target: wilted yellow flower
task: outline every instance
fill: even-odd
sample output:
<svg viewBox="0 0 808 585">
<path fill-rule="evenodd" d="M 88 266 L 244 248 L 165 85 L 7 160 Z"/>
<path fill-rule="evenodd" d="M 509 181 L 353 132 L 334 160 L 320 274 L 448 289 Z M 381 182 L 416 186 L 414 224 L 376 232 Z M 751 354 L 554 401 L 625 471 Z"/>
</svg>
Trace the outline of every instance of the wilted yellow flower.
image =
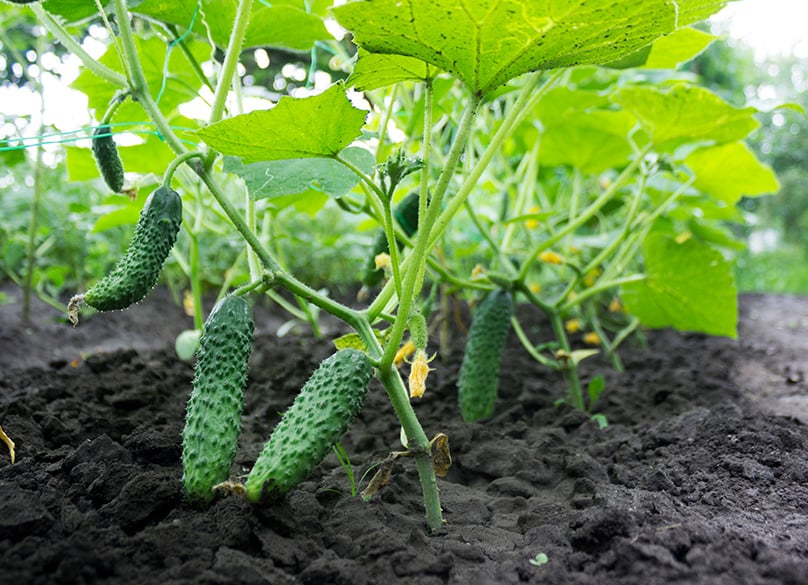
<svg viewBox="0 0 808 585">
<path fill-rule="evenodd" d="M 381 253 L 377 255 L 374 258 L 376 270 L 385 268 L 390 267 L 391 263 L 391 258 L 389 254 L 385 253 Z"/>
<path fill-rule="evenodd" d="M 480 278 L 484 275 L 485 271 L 484 267 L 480 264 L 476 264 L 472 270 L 471 276 L 472 280 Z"/>
<path fill-rule="evenodd" d="M 394 358 L 394 366 L 399 367 L 415 350 L 415 346 L 411 339 L 407 341 L 407 342 L 400 347 L 396 354 Z"/>
<path fill-rule="evenodd" d="M 614 298 L 610 303 L 608 307 L 608 311 L 612 313 L 616 313 L 621 312 L 624 310 L 622 303 L 619 298 Z"/>
<path fill-rule="evenodd" d="M 571 319 L 566 321 L 564 327 L 568 333 L 575 333 L 581 330 L 581 322 L 577 319 Z"/>
<path fill-rule="evenodd" d="M 527 229 L 535 229 L 539 224 L 538 220 L 532 218 L 525 221 L 525 225 Z M 537 214 L 541 209 L 537 206 L 532 206 L 528 211 L 529 214 Z"/>
<path fill-rule="evenodd" d="M 410 398 L 418 398 L 422 397 L 426 390 L 425 382 L 430 370 L 428 364 L 431 359 L 427 359 L 426 354 L 423 350 L 417 350 L 413 361 L 411 365 L 411 369 L 409 379 Z"/>
<path fill-rule="evenodd" d="M 599 335 L 595 332 L 589 332 L 583 336 L 584 343 L 591 345 L 600 345 L 601 341 Z"/>
<path fill-rule="evenodd" d="M 540 261 L 546 263 L 551 264 L 555 264 L 559 265 L 564 263 L 563 257 L 556 253 L 552 251 L 546 251 L 541 253 L 538 257 Z"/>
</svg>

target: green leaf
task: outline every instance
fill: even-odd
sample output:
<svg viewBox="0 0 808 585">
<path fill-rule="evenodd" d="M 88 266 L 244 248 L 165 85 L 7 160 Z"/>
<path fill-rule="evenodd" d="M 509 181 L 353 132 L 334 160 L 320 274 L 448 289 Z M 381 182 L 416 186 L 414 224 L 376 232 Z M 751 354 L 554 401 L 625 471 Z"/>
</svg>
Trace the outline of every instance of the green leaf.
<svg viewBox="0 0 808 585">
<path fill-rule="evenodd" d="M 651 45 L 644 47 L 638 51 L 606 65 L 618 69 L 641 67 L 648 69 L 675 69 L 684 63 L 693 59 L 709 46 L 717 37 L 689 26 L 660 38 Z"/>
<path fill-rule="evenodd" d="M 779 183 L 775 174 L 771 167 L 761 162 L 745 143 L 735 142 L 715 147 L 696 150 L 685 159 L 685 163 L 696 175 L 694 187 L 731 205 L 735 204 L 743 196 L 754 196 L 776 193 L 779 189 Z"/>
<path fill-rule="evenodd" d="M 252 200 L 273 198 L 304 193 L 310 190 L 321 192 L 334 197 L 340 197 L 349 192 L 359 181 L 359 177 L 347 167 L 334 159 L 296 159 L 277 161 L 266 161 L 242 165 L 238 159 L 229 157 L 225 159 L 224 171 L 232 173 L 244 179 Z M 372 174 L 375 164 L 375 157 L 365 149 L 357 147 L 349 147 L 341 152 L 340 156 L 358 167 L 367 174 Z"/>
<path fill-rule="evenodd" d="M 0 151 L 0 162 L 5 167 L 10 167 L 25 162 L 26 158 L 25 153 L 25 148 L 21 148 L 9 147 L 7 142 L 3 142 L 3 147 Z"/>
<path fill-rule="evenodd" d="M 145 40 L 136 37 L 135 42 L 141 61 L 149 92 L 155 99 L 160 96 L 159 104 L 164 114 L 173 111 L 178 105 L 192 100 L 198 97 L 199 82 L 182 51 L 178 49 L 172 50 L 166 67 L 165 58 L 168 45 L 159 38 L 153 37 Z M 98 116 L 105 112 L 111 100 L 118 93 L 118 88 L 96 76 L 86 67 L 82 71 L 70 87 L 87 94 L 89 107 L 95 109 Z M 122 72 L 121 60 L 114 45 L 111 45 L 98 61 L 116 71 Z M 189 49 L 200 62 L 209 59 L 210 48 L 201 43 L 189 43 Z M 122 107 L 130 107 L 131 101 Z M 141 120 L 147 120 L 144 113 Z"/>
<path fill-rule="evenodd" d="M 634 117 L 628 113 L 615 110 L 608 97 L 599 92 L 561 87 L 557 87 L 548 92 L 536 107 L 535 113 L 543 128 L 540 145 L 541 162 L 545 165 L 571 165 L 587 173 L 596 173 L 624 164 L 632 151 L 627 138 L 635 124 Z"/>
<path fill-rule="evenodd" d="M 586 173 L 595 174 L 625 164 L 632 151 L 626 137 L 603 131 L 598 128 L 580 125 L 555 125 L 546 129 L 542 136 L 540 144 L 540 156 L 542 165 L 570 165 Z"/>
<path fill-rule="evenodd" d="M 757 111 L 754 107 L 736 108 L 707 89 L 682 83 L 663 89 L 641 86 L 626 87 L 615 93 L 614 101 L 635 115 L 656 146 L 674 146 L 683 142 L 710 141 L 718 144 L 743 139 L 761 124 L 753 117 Z"/>
<path fill-rule="evenodd" d="M 334 39 L 326 29 L 322 18 L 308 13 L 301 9 L 289 6 L 271 6 L 253 10 L 246 34 L 243 48 L 261 47 L 265 46 L 289 49 L 296 51 L 309 51 L 318 40 Z"/>
<path fill-rule="evenodd" d="M 109 229 L 123 225 L 135 225 L 139 218 L 142 205 L 129 204 L 109 212 L 99 217 L 93 226 L 92 232 L 97 233 L 105 231 Z"/>
<path fill-rule="evenodd" d="M 677 31 L 654 42 L 649 56 L 643 67 L 647 69 L 674 69 L 698 56 L 702 52 L 718 37 L 695 28 L 689 27 Z"/>
<path fill-rule="evenodd" d="M 316 41 L 332 39 L 324 25 L 322 15 L 308 13 L 303 2 L 285 2 L 274 2 L 269 6 L 258 2 L 254 2 L 242 49 L 261 46 L 277 47 L 298 51 L 309 51 Z M 194 15 L 199 0 L 146 0 L 137 6 L 133 7 L 132 11 L 161 21 L 176 25 L 184 31 L 193 24 L 192 32 L 207 38 L 208 34 L 216 45 L 223 49 L 227 47 L 235 19 L 237 4 L 236 0 L 201 0 L 201 14 Z"/>
<path fill-rule="evenodd" d="M 198 130 L 194 134 L 222 154 L 238 156 L 245 162 L 321 157 L 332 158 L 361 134 L 367 112 L 354 107 L 347 97 L 342 84 L 336 84 L 321 94 L 305 98 L 283 97 L 271 110 L 257 111 L 233 117 Z"/>
<path fill-rule="evenodd" d="M 73 22 L 87 18 L 98 14 L 98 10 L 95 3 L 87 0 L 46 0 L 43 4 L 43 8 L 52 14 L 62 17 L 68 22 Z M 107 3 L 102 1 L 102 5 Z"/>
<path fill-rule="evenodd" d="M 732 267 L 719 252 L 708 245 L 693 238 L 680 243 L 669 235 L 651 234 L 642 245 L 646 276 L 643 280 L 624 285 L 621 297 L 628 312 L 636 316 L 643 325 L 654 328 L 673 327 L 679 330 L 700 332 L 734 338 L 737 334 L 737 294 Z"/>
<path fill-rule="evenodd" d="M 368 91 L 400 82 L 414 80 L 424 81 L 433 78 L 437 72 L 426 63 L 416 58 L 398 55 L 388 55 L 372 53 L 359 49 L 357 62 L 352 73 L 346 82 L 348 86 L 353 87 L 360 91 Z"/>
<path fill-rule="evenodd" d="M 461 0 L 372 0 L 345 4 L 334 8 L 333 13 L 341 24 L 353 33 L 357 44 L 374 53 L 406 55 L 430 63 L 462 80 L 476 94 L 483 95 L 523 73 L 584 64 L 605 64 L 645 47 L 661 36 L 710 16 L 726 4 L 726 0 L 597 0 L 580 1 L 510 0 L 468 2 Z"/>
</svg>

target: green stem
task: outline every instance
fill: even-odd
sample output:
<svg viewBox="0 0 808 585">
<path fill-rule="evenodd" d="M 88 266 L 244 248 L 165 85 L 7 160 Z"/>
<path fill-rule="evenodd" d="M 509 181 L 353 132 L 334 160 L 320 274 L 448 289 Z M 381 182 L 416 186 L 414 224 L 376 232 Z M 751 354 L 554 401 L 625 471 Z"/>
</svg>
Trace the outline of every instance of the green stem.
<svg viewBox="0 0 808 585">
<path fill-rule="evenodd" d="M 641 281 L 647 277 L 642 274 L 637 274 L 611 280 L 599 282 L 595 285 L 575 295 L 573 299 L 569 300 L 558 308 L 559 312 L 563 313 L 578 305 L 582 304 L 584 301 L 610 289 L 630 283 Z"/>
<path fill-rule="evenodd" d="M 407 437 L 409 449 L 414 455 L 422 489 L 426 514 L 427 526 L 430 531 L 434 531 L 440 528 L 443 523 L 442 513 L 435 474 L 431 459 L 429 441 L 413 411 L 405 386 L 396 368 L 390 365 L 380 367 L 379 378 L 386 390 L 399 420 Z"/>
<path fill-rule="evenodd" d="M 466 143 L 467 136 L 470 132 L 479 102 L 478 98 L 473 100 L 464 114 L 444 168 L 432 195 L 426 216 L 419 221 L 419 229 L 413 249 L 407 260 L 413 259 L 404 267 L 406 271 L 402 288 L 403 295 L 399 300 L 399 309 L 382 360 L 382 367 L 388 366 L 392 363 L 405 331 L 412 303 L 419 294 L 422 284 L 425 270 L 426 258 L 429 249 L 431 232 L 439 214 L 443 198 Z"/>
<path fill-rule="evenodd" d="M 248 24 L 253 0 L 239 0 L 225 58 L 215 92 L 214 99 L 209 120 L 209 125 L 221 120 L 225 109 L 226 99 L 236 71 Z"/>
<path fill-rule="evenodd" d="M 36 258 L 36 238 L 39 221 L 39 214 L 43 192 L 42 178 L 43 174 L 43 163 L 42 158 L 43 146 L 38 144 L 35 153 L 33 187 L 33 198 L 31 206 L 27 245 L 27 264 L 24 278 L 22 315 L 24 321 L 28 321 L 30 317 L 31 296 L 32 292 Z M 42 83 L 42 55 L 44 51 L 44 43 L 40 37 L 37 44 L 38 75 L 36 81 L 36 86 L 40 99 L 40 125 L 38 134 L 42 134 L 45 109 L 45 102 L 44 89 Z"/>
<path fill-rule="evenodd" d="M 163 187 L 170 188 L 173 177 L 180 165 L 181 165 L 194 158 L 204 158 L 206 154 L 199 152 L 186 152 L 176 157 L 169 165 L 164 173 L 162 184 Z"/>
<path fill-rule="evenodd" d="M 557 363 L 540 354 L 528 337 L 517 318 L 514 315 L 511 319 L 512 326 L 518 338 L 527 352 L 538 362 L 545 366 L 555 369 L 557 369 Z"/>
<path fill-rule="evenodd" d="M 61 24 L 42 8 L 39 3 L 29 5 L 39 22 L 69 51 L 81 60 L 82 64 L 95 75 L 116 86 L 125 88 L 129 85 L 125 76 L 104 65 L 97 59 L 89 55 L 83 48 Z"/>
<path fill-rule="evenodd" d="M 643 158 L 651 149 L 650 145 L 644 148 L 629 165 L 625 168 L 608 189 L 604 192 L 573 221 L 567 224 L 557 232 L 536 246 L 527 257 L 520 270 L 518 278 L 524 280 L 533 260 L 536 256 L 579 228 L 595 216 L 602 207 L 616 195 L 618 191 L 643 162 Z"/>
<path fill-rule="evenodd" d="M 505 141 L 512 133 L 517 124 L 532 111 L 534 106 L 564 73 L 560 70 L 550 76 L 538 91 L 534 91 L 541 77 L 541 72 L 536 72 L 529 76 L 516 101 L 472 171 L 466 178 L 458 191 L 437 220 L 430 244 L 430 249 L 435 246 L 447 228 L 452 218 L 456 216 L 466 199 L 477 185 L 482 174 L 492 160 L 500 151 Z"/>
</svg>

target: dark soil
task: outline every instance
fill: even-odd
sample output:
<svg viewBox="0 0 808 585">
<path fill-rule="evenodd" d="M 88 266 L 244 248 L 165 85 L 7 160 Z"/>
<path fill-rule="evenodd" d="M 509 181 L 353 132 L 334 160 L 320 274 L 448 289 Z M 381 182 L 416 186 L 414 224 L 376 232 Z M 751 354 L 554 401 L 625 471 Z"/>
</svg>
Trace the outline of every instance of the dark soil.
<svg viewBox="0 0 808 585">
<path fill-rule="evenodd" d="M 455 386 L 464 335 L 455 335 L 455 346 L 429 377 L 427 395 L 415 406 L 428 434 L 447 433 L 455 464 L 439 484 L 447 525 L 434 535 L 427 535 L 415 466 L 406 461 L 396 467 L 391 484 L 369 503 L 351 495 L 347 477 L 332 455 L 297 489 L 271 507 L 254 508 L 237 497 L 220 498 L 207 510 L 189 508 L 181 495 L 180 435 L 193 367 L 176 359 L 172 339 L 191 323 L 162 290 L 132 310 L 85 319 L 76 330 L 55 319 L 51 308 L 37 308 L 34 324 L 21 324 L 18 303 L 0 307 L 0 424 L 17 443 L 17 462 L 12 465 L 0 444 L 0 584 L 71 584 L 436 584 L 793 584 L 808 584 L 808 410 L 804 358 L 808 345 L 808 298 L 744 296 L 739 340 L 663 331 L 649 332 L 647 349 L 624 348 L 625 373 L 617 374 L 595 358 L 585 362 L 584 379 L 605 372 L 607 388 L 596 407 L 611 421 L 603 431 L 583 413 L 552 406 L 565 389 L 562 381 L 529 359 L 513 338 L 505 359 L 495 417 L 483 424 L 462 424 L 456 408 Z M 332 345 L 305 334 L 277 338 L 273 333 L 285 317 L 264 308 L 256 311 L 258 330 L 250 371 L 243 431 L 235 475 L 246 473 L 281 412 Z M 384 391 L 374 382 L 363 412 L 341 441 L 357 468 L 357 476 L 398 447 L 399 429 Z M 329 339 L 340 332 L 336 323 L 325 322 Z M 540 567 L 529 562 L 541 552 L 549 561 Z M 5 286 L 13 301 L 20 294 Z"/>
</svg>

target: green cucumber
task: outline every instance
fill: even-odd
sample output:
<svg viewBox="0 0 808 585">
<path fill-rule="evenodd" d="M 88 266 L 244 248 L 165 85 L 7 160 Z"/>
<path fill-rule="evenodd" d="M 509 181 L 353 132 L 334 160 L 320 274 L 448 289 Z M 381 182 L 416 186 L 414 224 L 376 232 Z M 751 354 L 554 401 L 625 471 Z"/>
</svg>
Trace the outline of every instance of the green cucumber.
<svg viewBox="0 0 808 585">
<path fill-rule="evenodd" d="M 366 353 L 353 349 L 343 349 L 322 362 L 303 387 L 292 405 L 284 414 L 266 443 L 246 481 L 245 488 L 248 499 L 254 502 L 260 501 L 265 493 L 271 496 L 285 494 L 306 477 L 317 464 L 327 455 L 359 411 L 365 398 L 372 373 L 372 367 Z"/>
<path fill-rule="evenodd" d="M 412 237 L 417 232 L 419 221 L 419 201 L 420 197 L 418 191 L 412 191 L 405 196 L 393 211 L 393 217 L 408 237 Z M 375 234 L 372 246 L 372 253 L 369 257 L 364 269 L 361 281 L 365 287 L 371 288 L 379 284 L 384 276 L 384 269 L 376 269 L 375 258 L 380 254 L 389 252 L 388 240 L 383 229 L 379 229 Z"/>
<path fill-rule="evenodd" d="M 205 323 L 196 358 L 193 389 L 187 404 L 182 453 L 184 491 L 189 500 L 207 502 L 214 497 L 213 487 L 227 480 L 236 451 L 240 430 L 248 363 L 252 348 L 254 325 L 252 309 L 242 296 L 228 295 L 216 304 Z"/>
<path fill-rule="evenodd" d="M 460 412 L 466 422 L 474 422 L 491 416 L 496 401 L 499 373 L 503 352 L 513 310 L 513 302 L 511 294 L 505 290 L 495 290 L 475 310 L 465 349 L 458 380 Z"/>
<path fill-rule="evenodd" d="M 162 185 L 148 199 L 142 211 L 132 240 L 125 255 L 111 272 L 83 295 L 83 301 L 100 311 L 124 309 L 143 299 L 156 284 L 163 265 L 176 240 L 182 219 L 182 202 L 177 192 Z"/>
<path fill-rule="evenodd" d="M 124 181 L 124 168 L 112 135 L 111 127 L 107 124 L 101 124 L 93 131 L 92 146 L 92 152 L 100 172 L 104 180 L 111 190 L 117 193 L 122 192 Z"/>
</svg>

